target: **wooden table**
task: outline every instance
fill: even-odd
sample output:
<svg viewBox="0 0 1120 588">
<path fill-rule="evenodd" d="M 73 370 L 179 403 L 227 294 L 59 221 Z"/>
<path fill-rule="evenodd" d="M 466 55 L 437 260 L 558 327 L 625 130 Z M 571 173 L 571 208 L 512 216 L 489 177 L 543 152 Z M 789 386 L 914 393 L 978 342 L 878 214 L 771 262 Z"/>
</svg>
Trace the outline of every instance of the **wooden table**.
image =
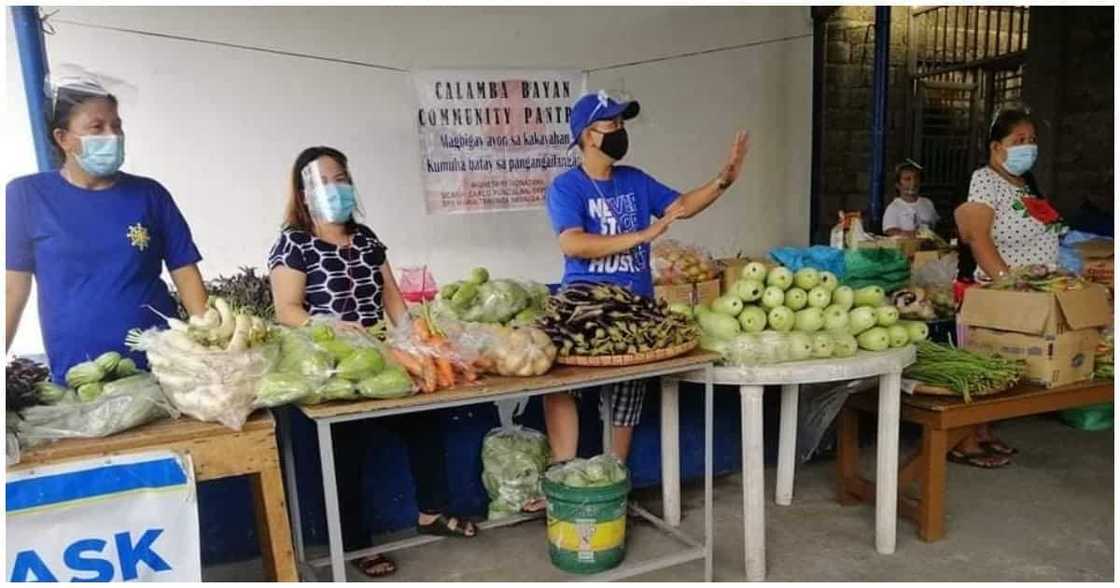
<svg viewBox="0 0 1120 588">
<path fill-rule="evenodd" d="M 745 568 L 748 581 L 765 580 L 765 524 L 763 458 L 763 420 L 762 409 L 764 385 L 779 385 L 782 389 L 776 498 L 777 505 L 788 506 L 792 501 L 796 447 L 797 417 L 800 384 L 840 381 L 874 377 L 879 379 L 881 399 L 877 407 L 880 417 L 878 466 L 885 494 L 876 501 L 876 548 L 879 553 L 892 554 L 895 548 L 896 515 L 893 482 L 898 462 L 898 442 L 900 383 L 902 370 L 915 361 L 915 350 L 913 346 L 881 352 L 861 352 L 851 357 L 743 367 L 716 367 L 711 378 L 715 384 L 737 386 L 741 402 L 742 460 Z M 662 406 L 662 414 L 675 410 L 677 382 L 667 376 L 662 393 L 663 401 L 672 406 Z M 666 503 L 666 518 L 670 521 L 679 520 L 679 504 Z M 675 476 L 680 467 L 673 463 L 663 463 L 665 480 Z M 703 374 L 695 372 L 678 378 L 690 382 L 702 381 Z M 663 437 L 663 444 L 671 442 Z"/>
<path fill-rule="evenodd" d="M 25 450 L 21 455 L 21 462 L 7 468 L 14 471 L 69 461 L 113 455 L 136 453 L 157 449 L 190 454 L 198 482 L 244 475 L 249 476 L 253 496 L 260 546 L 267 574 L 272 581 L 298 581 L 287 514 L 273 418 L 267 411 L 260 411 L 250 417 L 239 433 L 217 423 L 205 423 L 184 417 L 176 420 L 166 419 L 109 437 L 92 439 L 69 439 Z"/>
<path fill-rule="evenodd" d="M 1113 381 L 1093 381 L 1052 389 L 1031 385 L 1021 385 L 1001 394 L 975 398 L 971 404 L 955 397 L 913 395 L 902 399 L 901 420 L 920 424 L 922 428 L 922 447 L 899 471 L 899 509 L 902 516 L 917 523 L 920 538 L 929 543 L 944 537 L 944 501 L 946 481 L 946 453 L 968 435 L 973 426 L 996 421 L 1051 412 L 1112 401 L 1114 396 Z M 876 492 L 875 485 L 859 475 L 859 412 L 872 412 L 876 405 L 874 394 L 859 394 L 851 397 L 840 414 L 838 428 L 838 501 L 844 504 L 853 504 L 869 500 Z M 918 498 L 907 497 L 904 490 L 911 482 L 918 482 Z"/>
<path fill-rule="evenodd" d="M 637 379 L 659 377 L 696 371 L 709 372 L 719 355 L 698 351 L 677 358 L 638 366 L 596 368 L 559 366 L 543 376 L 527 378 L 488 376 L 473 384 L 442 391 L 399 399 L 328 403 L 297 407 L 303 415 L 315 421 L 319 443 L 320 463 L 328 531 L 328 557 L 308 561 L 303 547 L 295 464 L 290 434 L 283 435 L 290 510 L 297 557 L 300 563 L 307 563 L 313 574 L 315 566 L 330 565 L 332 581 L 346 581 L 345 560 L 437 542 L 440 537 L 420 536 L 351 552 L 344 552 L 343 546 L 331 427 L 335 423 L 368 419 L 511 399 L 522 398 L 594 387 Z M 712 489 L 713 401 L 712 384 L 709 376 L 705 390 L 705 537 L 703 544 L 675 529 L 676 524 L 658 518 L 636 505 L 631 505 L 631 510 L 681 542 L 686 547 L 672 554 L 646 561 L 628 562 L 613 570 L 588 578 L 603 581 L 626 578 L 697 560 L 705 561 L 705 579 L 712 579 L 713 532 Z M 674 478 L 677 484 L 663 483 L 664 498 L 667 512 L 672 504 L 679 505 L 679 471 Z M 535 516 L 515 516 L 479 525 L 484 529 L 522 522 Z M 673 439 L 678 439 L 678 423 L 674 420 L 669 424 Z M 663 459 L 678 460 L 676 454 L 666 458 L 663 446 Z M 610 418 L 604 420 L 604 427 L 610 427 Z"/>
</svg>

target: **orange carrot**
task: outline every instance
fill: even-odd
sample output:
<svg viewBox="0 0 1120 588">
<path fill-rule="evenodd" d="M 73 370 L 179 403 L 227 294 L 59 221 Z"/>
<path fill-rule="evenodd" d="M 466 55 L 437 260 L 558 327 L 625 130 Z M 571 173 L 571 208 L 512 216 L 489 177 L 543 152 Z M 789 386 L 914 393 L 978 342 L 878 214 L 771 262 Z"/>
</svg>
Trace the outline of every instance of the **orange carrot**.
<svg viewBox="0 0 1120 588">
<path fill-rule="evenodd" d="M 424 370 L 421 362 L 413 355 L 405 351 L 395 348 L 390 347 L 389 350 L 394 361 L 402 366 L 411 374 L 418 377 L 423 377 Z"/>
<path fill-rule="evenodd" d="M 441 388 L 449 388 L 454 386 L 455 380 L 454 370 L 451 361 L 445 356 L 441 355 L 435 357 L 435 364 L 437 371 L 437 375 L 438 383 Z"/>
<path fill-rule="evenodd" d="M 438 389 L 438 382 L 437 371 L 432 358 L 425 356 L 421 356 L 420 360 L 423 367 L 423 372 L 422 376 L 423 380 L 423 388 L 427 392 L 433 392 Z"/>
<path fill-rule="evenodd" d="M 432 335 L 426 320 L 422 317 L 414 320 L 413 322 L 414 336 L 422 343 L 427 342 L 432 339 Z"/>
</svg>

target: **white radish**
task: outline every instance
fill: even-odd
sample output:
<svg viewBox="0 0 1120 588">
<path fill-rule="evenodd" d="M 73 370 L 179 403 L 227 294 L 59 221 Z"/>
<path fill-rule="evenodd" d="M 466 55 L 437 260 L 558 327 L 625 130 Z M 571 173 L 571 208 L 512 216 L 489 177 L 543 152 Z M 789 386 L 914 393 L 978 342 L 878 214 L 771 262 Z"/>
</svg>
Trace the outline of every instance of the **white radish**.
<svg viewBox="0 0 1120 588">
<path fill-rule="evenodd" d="M 220 316 L 220 324 L 212 333 L 212 341 L 221 345 L 225 345 L 233 335 L 236 325 L 236 320 L 233 312 L 227 301 L 219 297 L 214 297 L 214 305 Z"/>
<path fill-rule="evenodd" d="M 225 351 L 244 351 L 248 346 L 250 330 L 252 326 L 252 322 L 249 316 L 244 314 L 237 314 L 235 320 L 235 329 L 227 346 Z"/>
</svg>

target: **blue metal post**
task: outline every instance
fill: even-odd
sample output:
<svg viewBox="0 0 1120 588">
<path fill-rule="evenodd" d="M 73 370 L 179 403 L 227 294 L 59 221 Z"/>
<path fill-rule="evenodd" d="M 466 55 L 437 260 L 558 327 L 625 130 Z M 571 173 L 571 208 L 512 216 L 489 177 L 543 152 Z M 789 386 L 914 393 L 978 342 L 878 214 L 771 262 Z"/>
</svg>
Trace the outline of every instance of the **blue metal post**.
<svg viewBox="0 0 1120 588">
<path fill-rule="evenodd" d="M 891 10 L 889 6 L 876 6 L 875 11 L 875 36 L 873 82 L 873 111 L 871 143 L 872 147 L 872 154 L 870 178 L 870 212 L 873 224 L 877 226 L 881 219 L 883 210 L 884 174 L 884 167 L 886 140 L 887 97 L 888 93 Z"/>
<path fill-rule="evenodd" d="M 54 167 L 47 113 L 48 102 L 44 90 L 44 85 L 48 69 L 44 39 L 37 6 L 12 6 L 11 11 L 18 50 L 37 162 L 40 171 L 48 171 Z"/>
</svg>

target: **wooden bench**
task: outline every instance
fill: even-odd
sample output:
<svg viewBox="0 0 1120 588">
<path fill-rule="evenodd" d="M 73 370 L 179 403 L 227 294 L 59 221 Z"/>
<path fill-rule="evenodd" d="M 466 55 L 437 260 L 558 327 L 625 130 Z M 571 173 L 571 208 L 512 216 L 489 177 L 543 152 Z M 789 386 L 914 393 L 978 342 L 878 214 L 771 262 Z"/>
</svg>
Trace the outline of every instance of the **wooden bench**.
<svg viewBox="0 0 1120 588">
<path fill-rule="evenodd" d="M 921 449 L 901 466 L 898 480 L 900 516 L 916 522 L 920 538 L 928 542 L 938 541 L 945 535 L 944 516 L 947 452 L 967 436 L 972 426 L 1007 419 L 1040 414 L 1113 401 L 1114 385 L 1112 381 L 1093 381 L 1052 389 L 1031 385 L 1021 385 L 1001 394 L 977 398 L 967 405 L 961 398 L 937 396 L 903 395 L 900 420 L 922 425 Z M 838 501 L 843 504 L 874 503 L 876 486 L 859 474 L 859 412 L 875 413 L 879 410 L 875 393 L 852 395 L 841 412 L 838 422 Z M 906 487 L 916 481 L 918 488 L 917 498 L 906 495 Z"/>
<path fill-rule="evenodd" d="M 271 580 L 295 582 L 299 580 L 295 562 L 275 434 L 275 423 L 269 411 L 257 411 L 245 424 L 239 433 L 217 423 L 205 423 L 185 417 L 175 420 L 162 420 L 109 437 L 93 439 L 69 439 L 27 450 L 22 453 L 20 463 L 10 466 L 8 470 L 18 470 L 75 460 L 161 449 L 190 454 L 198 482 L 243 475 L 249 476 L 252 491 L 259 538 L 266 574 Z"/>
</svg>

